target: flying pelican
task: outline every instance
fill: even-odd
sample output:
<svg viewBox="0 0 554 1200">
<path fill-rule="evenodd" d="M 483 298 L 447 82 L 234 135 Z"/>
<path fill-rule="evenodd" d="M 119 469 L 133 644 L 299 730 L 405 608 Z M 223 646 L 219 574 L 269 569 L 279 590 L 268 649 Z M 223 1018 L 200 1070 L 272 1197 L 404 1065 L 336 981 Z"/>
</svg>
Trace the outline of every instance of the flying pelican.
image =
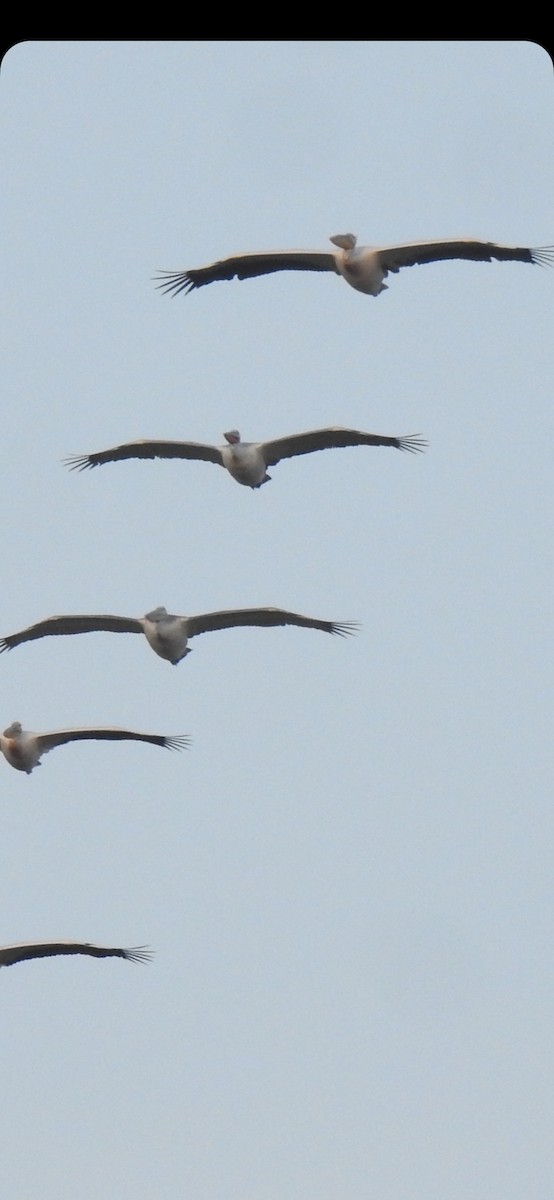
<svg viewBox="0 0 554 1200">
<path fill-rule="evenodd" d="M 186 735 L 166 736 L 154 734 L 140 733 L 115 727 L 83 728 L 61 730 L 42 733 L 35 733 L 23 730 L 20 721 L 15 721 L 0 734 L 0 749 L 9 764 L 16 769 L 30 774 L 36 766 L 40 765 L 41 756 L 58 746 L 72 741 L 85 740 L 139 740 L 171 749 L 179 750 L 190 744 L 190 738 Z"/>
<path fill-rule="evenodd" d="M 81 954 L 99 958 L 103 957 L 116 956 L 133 962 L 148 962 L 152 957 L 152 953 L 145 947 L 134 947 L 129 949 L 101 947 L 88 943 L 82 943 L 71 941 L 55 942 L 21 943 L 0 947 L 0 967 L 13 965 L 22 961 L 49 956 Z"/>
<path fill-rule="evenodd" d="M 259 488 L 271 478 L 267 473 L 266 467 L 276 465 L 280 460 L 326 449 L 363 445 L 376 446 L 387 446 L 414 453 L 423 450 L 427 443 L 417 435 L 401 437 L 378 435 L 341 427 L 329 427 L 262 442 L 243 442 L 237 429 L 223 433 L 227 444 L 221 447 L 192 442 L 139 440 L 87 455 L 71 455 L 65 461 L 71 469 L 85 470 L 106 463 L 131 458 L 176 458 L 208 461 L 224 467 L 237 482 L 252 488 Z"/>
<path fill-rule="evenodd" d="M 14 648 L 22 643 L 51 635 L 67 635 L 99 631 L 143 633 L 152 649 L 162 658 L 176 665 L 192 650 L 187 645 L 188 639 L 204 632 L 239 626 L 274 626 L 293 625 L 318 629 L 328 633 L 346 636 L 354 632 L 357 626 L 355 622 L 335 622 L 314 618 L 272 607 L 219 611 L 190 616 L 169 615 L 165 607 L 160 606 L 139 619 L 108 615 L 70 615 L 49 617 L 15 634 L 0 639 L 0 653 Z"/>
<path fill-rule="evenodd" d="M 301 271 L 334 272 L 344 278 L 353 288 L 367 295 L 377 296 L 389 286 L 384 281 L 389 272 L 397 273 L 403 267 L 450 259 L 461 259 L 490 262 L 492 259 L 550 265 L 554 262 L 554 246 L 547 246 L 534 249 L 508 246 L 467 238 L 452 240 L 434 240 L 381 247 L 357 246 L 357 237 L 351 233 L 332 236 L 329 241 L 338 249 L 331 251 L 291 250 L 238 254 L 197 269 L 158 272 L 161 281 L 157 286 L 165 293 L 186 293 L 218 280 L 244 279 L 285 270 Z"/>
</svg>

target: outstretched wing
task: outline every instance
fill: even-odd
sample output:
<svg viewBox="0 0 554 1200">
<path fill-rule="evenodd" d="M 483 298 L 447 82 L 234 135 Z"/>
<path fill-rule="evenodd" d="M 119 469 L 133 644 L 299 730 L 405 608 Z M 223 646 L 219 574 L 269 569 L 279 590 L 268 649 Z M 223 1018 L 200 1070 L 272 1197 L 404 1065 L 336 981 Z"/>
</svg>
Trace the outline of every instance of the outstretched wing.
<svg viewBox="0 0 554 1200">
<path fill-rule="evenodd" d="M 263 444 L 264 459 L 268 466 L 274 465 L 282 459 L 332 448 L 341 448 L 363 445 L 392 447 L 412 452 L 423 451 L 428 443 L 417 435 L 410 435 L 402 437 L 381 435 L 342 427 L 330 427 L 275 439 Z"/>
<path fill-rule="evenodd" d="M 83 470 L 107 463 L 129 459 L 152 459 L 156 458 L 200 460 L 214 463 L 223 466 L 221 451 L 218 447 L 195 442 L 138 440 L 86 455 L 70 455 L 63 461 L 72 469 Z"/>
<path fill-rule="evenodd" d="M 149 961 L 152 957 L 152 953 L 147 947 L 141 946 L 128 949 L 103 947 L 92 944 L 69 941 L 55 942 L 23 943 L 0 947 L 0 966 L 7 966 L 31 959 L 52 956 L 81 954 L 96 957 L 104 957 L 115 956 L 123 958 L 129 961 L 144 962 Z"/>
<path fill-rule="evenodd" d="M 18 632 L 0 639 L 0 653 L 12 649 L 25 642 L 52 635 L 70 635 L 98 631 L 105 631 L 138 633 L 142 632 L 142 624 L 139 620 L 109 615 L 96 614 L 94 615 L 72 615 L 52 616 Z"/>
<path fill-rule="evenodd" d="M 264 627 L 291 625 L 314 628 L 342 636 L 353 634 L 358 626 L 356 622 L 336 622 L 318 619 L 274 607 L 250 608 L 235 610 L 224 610 L 187 617 L 187 634 L 191 637 L 204 632 L 239 626 L 266 626 Z"/>
<path fill-rule="evenodd" d="M 554 247 L 542 247 L 534 249 L 508 246 L 467 238 L 454 240 L 435 240 L 379 248 L 378 255 L 381 265 L 387 271 L 396 272 L 403 267 L 450 259 L 464 259 L 474 261 L 518 261 L 548 265 L 554 264 Z"/>
<path fill-rule="evenodd" d="M 190 744 L 190 738 L 186 735 L 169 736 L 139 732 L 113 727 L 91 727 L 60 730 L 36 735 L 41 754 L 45 753 L 56 747 L 73 741 L 86 740 L 135 740 L 142 741 L 170 749 L 182 749 Z"/>
<path fill-rule="evenodd" d="M 258 252 L 235 255 L 200 268 L 173 272 L 167 271 L 159 272 L 158 278 L 162 281 L 156 285 L 165 293 L 176 295 L 182 291 L 187 293 L 214 281 L 249 278 L 285 270 L 324 271 L 337 271 L 334 253 L 330 252 L 293 250 L 291 251 Z"/>
</svg>

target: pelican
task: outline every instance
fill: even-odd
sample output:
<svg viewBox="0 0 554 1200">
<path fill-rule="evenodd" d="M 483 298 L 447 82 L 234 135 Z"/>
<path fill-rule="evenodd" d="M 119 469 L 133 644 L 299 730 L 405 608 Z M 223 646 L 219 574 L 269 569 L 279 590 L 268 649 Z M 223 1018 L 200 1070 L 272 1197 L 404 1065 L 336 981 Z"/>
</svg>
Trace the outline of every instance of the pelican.
<svg viewBox="0 0 554 1200">
<path fill-rule="evenodd" d="M 146 962 L 152 959 L 152 953 L 145 947 L 141 946 L 128 949 L 97 946 L 93 944 L 70 941 L 55 942 L 19 943 L 0 947 L 0 967 L 10 966 L 20 962 L 32 959 L 50 956 L 82 954 L 97 958 L 114 956 L 135 962 Z"/>
<path fill-rule="evenodd" d="M 262 442 L 244 442 L 236 428 L 223 434 L 227 444 L 220 447 L 196 442 L 139 440 L 87 455 L 71 455 L 65 461 L 70 469 L 85 470 L 109 462 L 132 458 L 150 459 L 157 458 L 175 458 L 208 461 L 224 467 L 237 482 L 253 489 L 258 488 L 271 479 L 266 467 L 276 465 L 280 460 L 327 449 L 364 445 L 375 446 L 387 446 L 414 453 L 423 451 L 427 443 L 418 434 L 401 437 L 380 435 L 341 427 L 329 427 Z"/>
<path fill-rule="evenodd" d="M 176 666 L 191 650 L 187 643 L 189 638 L 205 632 L 240 626 L 276 626 L 293 625 L 318 629 L 328 633 L 346 636 L 353 633 L 357 626 L 356 622 L 336 622 L 310 617 L 273 607 L 224 610 L 190 616 L 181 616 L 168 613 L 165 607 L 159 606 L 140 619 L 108 615 L 70 615 L 49 617 L 19 632 L 0 639 L 0 654 L 25 642 L 51 635 L 68 635 L 98 631 L 143 633 L 152 649 L 162 658 Z"/>
<path fill-rule="evenodd" d="M 186 735 L 167 736 L 136 732 L 115 727 L 99 727 L 68 729 L 39 733 L 25 731 L 19 721 L 15 721 L 0 734 L 0 749 L 9 764 L 16 769 L 30 774 L 36 766 L 41 765 L 40 757 L 54 748 L 72 741 L 87 740 L 139 740 L 171 749 L 179 750 L 190 744 L 190 738 Z"/>
<path fill-rule="evenodd" d="M 173 271 L 160 271 L 158 277 L 162 281 L 156 285 L 165 293 L 176 295 L 182 291 L 186 293 L 218 280 L 244 279 L 286 270 L 301 271 L 333 272 L 341 276 L 357 291 L 376 297 L 388 287 L 384 281 L 389 272 L 396 273 L 404 267 L 451 259 L 461 259 L 490 262 L 494 259 L 502 261 L 518 261 L 543 265 L 554 264 L 554 246 L 546 246 L 533 249 L 509 246 L 467 238 L 452 240 L 434 240 L 381 247 L 369 246 L 357 246 L 357 237 L 351 233 L 331 236 L 330 241 L 337 248 L 331 251 L 299 250 L 260 252 L 237 254 L 196 269 Z"/>
</svg>

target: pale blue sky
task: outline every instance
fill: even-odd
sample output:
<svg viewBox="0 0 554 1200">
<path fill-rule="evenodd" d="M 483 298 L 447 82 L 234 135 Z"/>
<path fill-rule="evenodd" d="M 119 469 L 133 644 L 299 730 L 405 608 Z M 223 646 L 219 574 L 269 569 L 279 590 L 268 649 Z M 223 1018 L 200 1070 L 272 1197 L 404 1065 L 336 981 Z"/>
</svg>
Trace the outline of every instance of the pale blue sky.
<svg viewBox="0 0 554 1200">
<path fill-rule="evenodd" d="M 516 263 L 441 263 L 400 272 L 379 299 L 361 296 L 332 275 L 286 273 L 166 298 L 152 282 L 158 269 L 197 267 L 235 251 L 329 247 L 329 235 L 348 231 L 373 244 L 468 236 L 532 247 L 554 243 L 553 69 L 547 52 L 533 42 L 24 42 L 9 50 L 1 69 L 3 348 L 1 637 L 56 612 L 110 612 L 137 617 L 159 604 L 181 613 L 268 604 L 362 626 L 351 640 L 302 629 L 230 630 L 193 639 L 193 653 L 174 669 L 137 637 L 99 634 L 34 642 L 0 657 L 1 729 L 16 719 L 32 730 L 105 723 L 192 737 L 192 749 L 177 755 L 142 744 L 74 744 L 52 752 L 29 778 L 2 762 L 1 942 L 71 938 L 115 945 L 149 944 L 156 956 L 148 966 L 81 958 L 43 960 L 2 971 L 2 1187 L 8 1200 L 174 1200 L 522 1200 L 552 1200 L 554 957 L 552 746 L 553 271 Z M 79 475 L 64 468 L 63 457 L 142 437 L 220 442 L 226 428 L 260 440 L 331 424 L 429 439 L 425 456 L 380 449 L 337 450 L 280 463 L 260 492 L 239 487 L 219 468 L 199 462 L 124 462 Z"/>
</svg>

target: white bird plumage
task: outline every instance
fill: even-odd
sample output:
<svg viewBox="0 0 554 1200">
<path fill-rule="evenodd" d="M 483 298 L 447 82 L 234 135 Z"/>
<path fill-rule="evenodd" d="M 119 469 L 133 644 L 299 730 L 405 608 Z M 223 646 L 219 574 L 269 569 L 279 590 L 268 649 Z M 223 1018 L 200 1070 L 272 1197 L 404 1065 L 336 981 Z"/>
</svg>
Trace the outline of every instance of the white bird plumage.
<svg viewBox="0 0 554 1200">
<path fill-rule="evenodd" d="M 15 721 L 0 734 L 0 749 L 6 760 L 12 767 L 29 774 L 38 766 L 43 755 L 56 747 L 73 741 L 86 740 L 135 740 L 142 741 L 170 749 L 180 750 L 190 744 L 190 738 L 186 735 L 165 736 L 156 734 L 142 733 L 115 727 L 85 727 L 38 733 L 24 730 L 19 721 Z"/>
<path fill-rule="evenodd" d="M 116 948 L 99 946 L 89 943 L 82 943 L 68 940 L 58 942 L 18 943 L 4 946 L 0 946 L 0 967 L 9 966 L 28 960 L 50 956 L 79 954 L 94 957 L 119 957 L 131 962 L 146 962 L 151 960 L 152 952 L 145 946 L 126 948 Z"/>
<path fill-rule="evenodd" d="M 533 248 L 515 247 L 468 238 L 452 240 L 434 240 L 385 246 L 358 246 L 356 235 L 349 233 L 331 236 L 330 241 L 337 248 L 333 251 L 297 250 L 260 252 L 237 254 L 196 269 L 158 272 L 160 281 L 157 286 L 165 293 L 176 295 L 182 291 L 187 293 L 217 280 L 244 279 L 286 270 L 301 271 L 332 272 L 340 275 L 357 291 L 376 297 L 388 287 L 385 280 L 389 272 L 395 273 L 404 267 L 451 259 L 462 259 L 474 261 L 517 261 L 551 266 L 554 262 L 554 246 Z"/>
<path fill-rule="evenodd" d="M 418 435 L 398 436 L 380 435 L 343 427 L 328 427 L 304 432 L 262 442 L 244 442 L 236 428 L 223 434 L 227 444 L 220 447 L 202 443 L 158 440 L 138 440 L 86 455 L 71 455 L 65 460 L 70 469 L 86 470 L 106 463 L 130 459 L 151 459 L 156 458 L 198 460 L 208 461 L 224 467 L 237 482 L 254 489 L 259 488 L 271 478 L 267 473 L 267 467 L 275 465 L 281 460 L 326 449 L 360 446 L 387 446 L 413 453 L 422 452 L 428 443 Z"/>
<path fill-rule="evenodd" d="M 357 622 L 336 622 L 315 618 L 273 607 L 224 610 L 188 616 L 169 614 L 164 606 L 159 606 L 140 619 L 109 615 L 66 615 L 49 617 L 19 632 L 0 639 L 0 653 L 12 649 L 25 642 L 52 635 L 70 635 L 98 631 L 143 633 L 157 655 L 175 665 L 189 653 L 188 639 L 206 632 L 241 626 L 259 626 L 268 627 L 289 625 L 312 628 L 343 636 L 351 635 L 357 627 Z"/>
</svg>

